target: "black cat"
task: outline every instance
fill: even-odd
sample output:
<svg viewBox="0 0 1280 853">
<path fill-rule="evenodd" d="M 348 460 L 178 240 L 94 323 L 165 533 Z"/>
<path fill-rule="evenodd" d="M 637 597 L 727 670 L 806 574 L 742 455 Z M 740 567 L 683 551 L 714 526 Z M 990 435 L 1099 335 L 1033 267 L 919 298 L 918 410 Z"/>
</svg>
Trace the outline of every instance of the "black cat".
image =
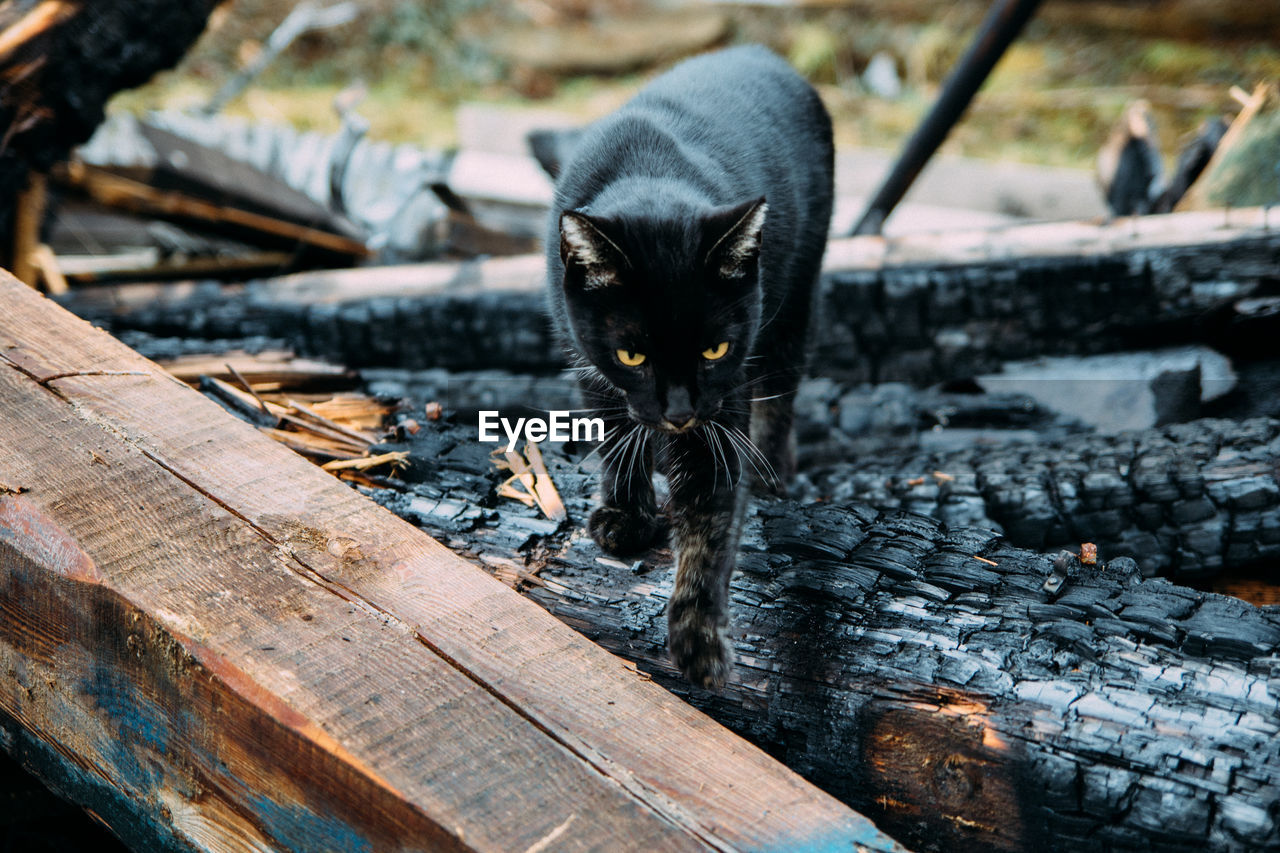
<svg viewBox="0 0 1280 853">
<path fill-rule="evenodd" d="M 655 460 L 668 476 L 678 571 L 668 609 L 668 648 L 688 680 L 711 688 L 722 684 L 730 668 L 727 603 L 742 517 L 739 484 L 744 472 L 770 492 L 781 493 L 794 470 L 793 397 L 805 365 L 807 329 L 832 206 L 833 149 L 830 120 L 815 91 L 780 59 L 762 47 L 742 47 L 692 58 L 656 79 L 620 110 L 587 128 L 560 169 L 547 244 L 550 307 L 559 332 L 580 367 L 584 392 L 608 427 L 601 452 L 603 504 L 590 516 L 589 531 L 603 549 L 617 554 L 641 551 L 663 531 L 651 481 Z"/>
</svg>

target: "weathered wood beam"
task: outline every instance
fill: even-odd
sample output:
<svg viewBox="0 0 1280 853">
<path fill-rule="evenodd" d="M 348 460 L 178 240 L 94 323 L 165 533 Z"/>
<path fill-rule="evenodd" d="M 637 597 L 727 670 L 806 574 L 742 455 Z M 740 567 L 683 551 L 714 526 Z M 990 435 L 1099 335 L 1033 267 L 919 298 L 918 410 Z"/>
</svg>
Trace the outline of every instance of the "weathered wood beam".
<svg viewBox="0 0 1280 853">
<path fill-rule="evenodd" d="M 271 390 L 281 387 L 291 390 L 329 391 L 351 389 L 358 384 L 359 378 L 357 374 L 339 366 L 297 357 L 287 351 L 266 351 L 250 354 L 241 351 L 217 355 L 185 355 L 166 360 L 163 365 L 167 372 L 190 385 L 197 385 L 203 375 L 239 384 L 243 380 L 260 389 L 264 386 Z"/>
<path fill-rule="evenodd" d="M 1207 341 L 1236 352 L 1270 346 L 1280 322 L 1275 316 L 1251 318 L 1235 309 L 1240 300 L 1264 292 L 1280 263 L 1280 229 L 1264 208 L 1132 218 L 1106 224 L 1050 223 L 953 234 L 834 240 L 828 246 L 813 366 L 816 373 L 860 381 L 932 382 L 994 370 L 1004 361 L 1044 354 L 1081 354 L 1192 341 Z M 112 328 L 211 337 L 262 335 L 285 338 L 304 352 L 354 366 L 383 365 L 469 369 L 549 370 L 564 363 L 548 327 L 543 306 L 543 262 L 535 255 L 482 261 L 309 273 L 226 288 L 142 286 L 74 294 L 62 303 L 82 316 Z"/>
<path fill-rule="evenodd" d="M 62 793 L 87 806 L 139 849 L 614 849 L 901 849 L 867 822 L 416 530 L 199 396 L 123 346 L 7 276 L 0 280 L 0 553 L 0 745 Z"/>
<path fill-rule="evenodd" d="M 550 447 L 543 453 L 570 515 L 566 523 L 552 523 L 517 501 L 495 498 L 496 477 L 469 428 L 428 426 L 416 436 L 410 492 L 381 491 L 378 499 L 458 551 L 472 555 L 563 620 L 629 660 L 846 802 L 870 815 L 914 849 L 948 851 L 1121 849 L 1167 851 L 1267 849 L 1280 843 L 1280 612 L 1179 586 L 1162 579 L 1141 580 L 1134 562 L 1105 553 L 1095 567 L 1070 564 L 1056 587 L 1054 556 L 1022 550 L 981 528 L 950 528 L 927 516 L 848 505 L 758 501 L 750 514 L 732 590 L 737 673 L 720 695 L 691 689 L 681 681 L 666 656 L 664 610 L 672 584 L 671 553 L 659 548 L 635 561 L 606 558 L 582 532 L 593 488 L 589 474 Z"/>
<path fill-rule="evenodd" d="M 296 252 L 256 251 L 237 257 L 220 256 L 170 259 L 160 259 L 160 252 L 155 248 L 118 255 L 53 256 L 68 282 L 79 284 L 97 284 L 118 281 L 132 282 L 147 281 L 184 281 L 194 279 L 244 280 L 251 277 L 274 274 L 291 268 L 298 258 Z"/>
</svg>

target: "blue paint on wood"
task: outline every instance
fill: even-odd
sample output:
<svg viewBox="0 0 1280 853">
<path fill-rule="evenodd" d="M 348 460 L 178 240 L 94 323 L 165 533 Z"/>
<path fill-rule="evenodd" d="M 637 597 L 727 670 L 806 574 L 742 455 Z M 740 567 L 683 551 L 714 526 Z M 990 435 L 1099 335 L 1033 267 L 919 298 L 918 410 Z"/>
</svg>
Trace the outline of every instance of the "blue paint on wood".
<svg viewBox="0 0 1280 853">
<path fill-rule="evenodd" d="M 773 844 L 752 848 L 752 853 L 856 853 L 871 851 L 878 853 L 908 853 L 908 851 L 882 832 L 869 820 L 851 820 L 834 827 L 817 827 L 812 834 L 782 839 Z"/>
<path fill-rule="evenodd" d="M 270 827 L 273 837 L 289 848 L 300 851 L 333 851 L 337 853 L 373 853 L 373 844 L 354 827 L 335 817 L 322 817 L 299 805 L 278 802 L 264 795 L 250 792 L 246 794 L 246 800 L 251 809 Z"/>
<path fill-rule="evenodd" d="M 129 781 L 130 786 L 146 790 L 154 789 L 162 783 L 162 771 L 151 762 L 144 760 L 147 754 L 167 755 L 174 734 L 165 710 L 149 697 L 140 695 L 136 686 L 112 666 L 95 662 L 89 675 L 79 682 L 79 692 L 92 702 L 92 707 L 102 715 L 105 722 L 116 727 L 118 736 L 113 743 L 101 746 L 110 751 L 110 761 Z"/>
<path fill-rule="evenodd" d="M 181 781 L 164 772 L 164 768 L 146 759 L 149 754 L 164 756 L 172 753 L 185 753 L 196 758 L 199 765 L 222 770 L 230 784 L 240 788 L 238 794 L 245 808 L 278 845 L 286 849 L 301 851 L 334 851 L 340 853 L 373 853 L 373 845 L 359 830 L 339 818 L 318 814 L 303 804 L 281 801 L 240 782 L 225 763 L 201 750 L 200 740 L 186 735 L 189 726 L 202 724 L 187 715 L 184 708 L 169 709 L 137 690 L 137 685 L 113 666 L 98 664 L 80 684 L 80 689 L 106 721 L 118 727 L 119 739 L 106 747 L 115 770 L 124 776 L 130 789 L 151 793 L 166 784 L 170 787 Z"/>
<path fill-rule="evenodd" d="M 96 773 L 92 772 L 23 728 L 16 720 L 0 711 L 0 742 L 14 759 L 59 796 L 92 810 L 103 819 L 126 845 L 135 850 L 156 851 L 160 853 L 197 853 L 197 849 L 161 820 L 149 804 L 134 799 Z"/>
</svg>

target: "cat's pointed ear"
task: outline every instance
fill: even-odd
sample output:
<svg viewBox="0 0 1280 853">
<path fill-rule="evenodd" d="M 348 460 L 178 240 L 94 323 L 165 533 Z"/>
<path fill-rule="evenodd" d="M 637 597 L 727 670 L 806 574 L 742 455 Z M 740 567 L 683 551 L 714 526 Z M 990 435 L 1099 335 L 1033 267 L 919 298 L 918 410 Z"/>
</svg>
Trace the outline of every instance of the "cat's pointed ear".
<svg viewBox="0 0 1280 853">
<path fill-rule="evenodd" d="M 724 279 L 742 279 L 750 273 L 759 256 L 763 229 L 768 207 L 763 197 L 741 204 L 715 210 L 706 219 L 706 234 L 714 242 L 706 257 L 706 263 Z"/>
<path fill-rule="evenodd" d="M 620 280 L 619 269 L 628 263 L 625 254 L 604 232 L 602 223 L 583 213 L 576 211 L 564 211 L 560 218 L 560 255 L 566 269 L 566 280 L 577 279 L 580 270 L 583 287 L 589 290 L 616 285 Z"/>
</svg>

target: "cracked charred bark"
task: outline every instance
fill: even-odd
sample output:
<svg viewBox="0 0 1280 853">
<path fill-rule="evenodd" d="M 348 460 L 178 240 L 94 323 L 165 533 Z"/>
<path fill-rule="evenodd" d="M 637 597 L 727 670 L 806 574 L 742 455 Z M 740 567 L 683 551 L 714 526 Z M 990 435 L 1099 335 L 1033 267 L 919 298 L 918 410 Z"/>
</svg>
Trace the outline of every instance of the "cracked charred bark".
<svg viewBox="0 0 1280 853">
<path fill-rule="evenodd" d="M 1018 546 L 1040 550 L 1095 542 L 1107 557 L 1130 556 L 1137 560 L 1144 574 L 1199 580 L 1224 570 L 1280 562 L 1280 420 L 1254 419 L 1246 421 L 1206 420 L 1113 436 L 1077 435 L 1051 442 L 936 452 L 912 451 L 820 466 L 807 472 L 807 497 L 831 501 L 866 503 L 885 511 L 900 508 L 928 515 L 952 525 L 996 526 Z"/>
<path fill-rule="evenodd" d="M 580 464 L 547 454 L 571 516 L 558 526 L 516 502 L 496 499 L 485 450 L 467 428 L 426 428 L 414 439 L 415 483 L 408 492 L 380 491 L 377 499 L 527 593 L 561 619 L 647 672 L 920 850 L 1056 849 L 1173 850 L 1262 849 L 1280 844 L 1280 657 L 1280 612 L 1140 576 L 1132 560 L 1076 569 L 1055 595 L 1044 591 L 1054 558 L 1015 547 L 990 530 L 948 527 L 931 517 L 852 504 L 754 503 L 732 587 L 737 668 L 733 681 L 718 695 L 692 690 L 680 681 L 666 658 L 663 611 L 671 584 L 670 553 L 660 549 L 633 563 L 606 558 L 582 532 L 592 483 Z"/>
<path fill-rule="evenodd" d="M 1243 421 L 1212 419 L 1116 435 L 1096 435 L 1037 406 L 1024 396 L 1005 394 L 953 394 L 897 388 L 864 389 L 810 381 L 803 385 L 796 405 L 801 476 L 793 495 L 802 500 L 866 504 L 883 511 L 906 509 L 957 526 L 989 527 L 1000 531 L 1015 545 L 1036 550 L 1079 547 L 1082 542 L 1095 542 L 1106 559 L 1127 555 L 1137 561 L 1144 575 L 1162 575 L 1185 581 L 1204 581 L 1226 570 L 1273 566 L 1280 558 L 1280 420 L 1260 418 Z M 445 371 L 365 370 L 369 390 L 422 403 L 435 399 L 462 417 L 473 419 L 478 409 L 497 409 L 514 417 L 537 414 L 528 404 L 536 399 L 543 410 L 579 407 L 571 379 L 497 372 L 458 374 Z M 922 446 L 919 435 L 944 447 Z"/>
</svg>

